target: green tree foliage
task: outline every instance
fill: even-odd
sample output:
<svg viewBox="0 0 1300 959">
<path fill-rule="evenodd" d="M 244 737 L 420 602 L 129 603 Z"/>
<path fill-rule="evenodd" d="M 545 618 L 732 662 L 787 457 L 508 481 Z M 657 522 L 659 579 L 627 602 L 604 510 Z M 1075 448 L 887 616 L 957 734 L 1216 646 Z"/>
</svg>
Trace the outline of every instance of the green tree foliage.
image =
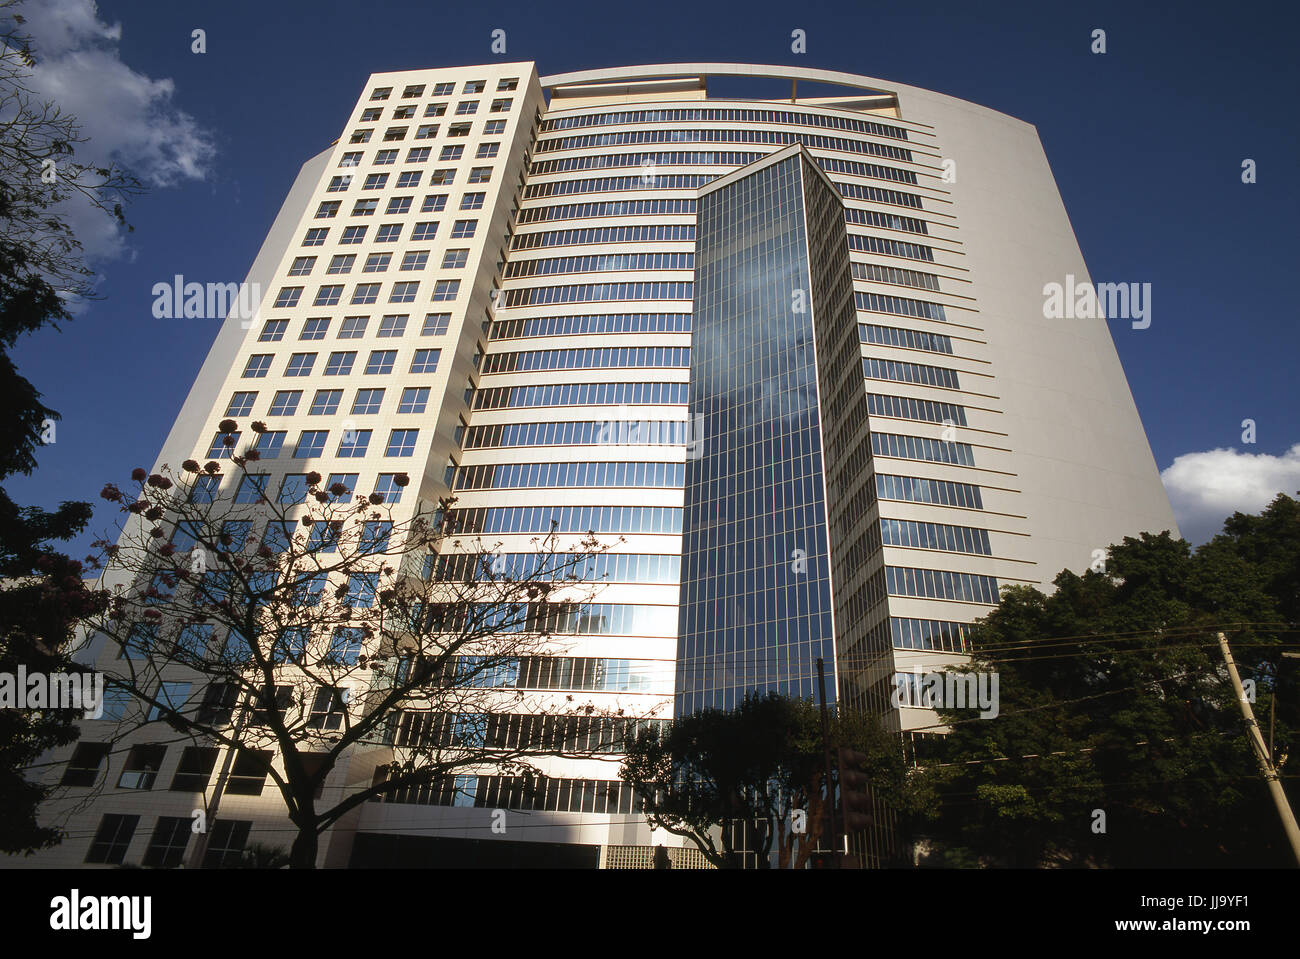
<svg viewBox="0 0 1300 959">
<path fill-rule="evenodd" d="M 1257 683 L 1256 713 L 1266 729 L 1276 695 L 1275 757 L 1283 765 L 1296 735 L 1294 678 L 1282 665 L 1281 644 L 1294 642 L 1300 566 L 1300 504 L 1283 494 L 1259 516 L 1234 515 L 1215 539 L 1193 553 L 1186 541 L 1146 534 L 1111 547 L 1104 571 L 1060 572 L 1050 597 L 1028 587 L 1008 587 L 998 608 L 972 630 L 977 668 L 998 671 L 1001 711 L 988 721 L 966 711 L 940 710 L 951 734 L 921 743 L 921 759 L 941 801 L 917 829 L 935 839 L 941 862 L 1012 866 L 1252 866 L 1289 864 L 1288 847 L 1251 751 L 1215 635 L 1225 625 L 1243 678 Z"/>
</svg>

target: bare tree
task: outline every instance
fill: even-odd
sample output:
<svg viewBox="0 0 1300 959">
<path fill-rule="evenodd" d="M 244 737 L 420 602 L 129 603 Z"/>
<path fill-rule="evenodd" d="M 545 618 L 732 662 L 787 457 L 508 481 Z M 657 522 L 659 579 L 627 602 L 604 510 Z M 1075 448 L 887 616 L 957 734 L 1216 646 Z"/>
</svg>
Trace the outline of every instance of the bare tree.
<svg viewBox="0 0 1300 959">
<path fill-rule="evenodd" d="M 368 800 L 422 790 L 455 790 L 456 776 L 484 769 L 539 783 L 534 755 L 588 756 L 606 754 L 644 723 L 569 701 L 562 711 L 531 698 L 507 681 L 528 658 L 557 655 L 557 633 L 571 632 L 597 587 L 590 579 L 606 546 L 590 532 L 567 544 L 556 531 L 532 539 L 530 553 L 506 554 L 470 530 L 449 499 L 400 511 L 377 493 L 360 497 L 338 482 L 326 489 L 319 473 L 284 475 L 276 492 L 269 489 L 270 474 L 258 473 L 258 451 L 251 449 L 222 461 L 185 462 L 180 473 L 133 474 L 139 493 L 129 496 L 110 484 L 100 494 L 129 514 L 118 542 L 102 541 L 108 612 L 90 625 L 110 646 L 98 658 L 110 689 L 123 690 L 142 705 L 129 730 L 148 720 L 169 727 L 176 740 L 225 748 L 236 771 L 270 775 L 298 832 L 290 853 L 294 868 L 314 866 L 320 833 Z M 316 797 L 325 778 L 347 753 L 366 755 L 375 765 L 374 779 L 325 802 Z M 220 427 L 232 453 L 240 431 L 228 419 Z"/>
</svg>

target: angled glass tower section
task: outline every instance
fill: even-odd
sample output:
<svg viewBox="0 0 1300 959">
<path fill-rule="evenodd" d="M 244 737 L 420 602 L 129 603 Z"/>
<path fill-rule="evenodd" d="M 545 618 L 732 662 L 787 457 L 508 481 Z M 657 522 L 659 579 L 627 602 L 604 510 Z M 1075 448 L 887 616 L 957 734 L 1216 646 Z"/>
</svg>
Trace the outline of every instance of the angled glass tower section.
<svg viewBox="0 0 1300 959">
<path fill-rule="evenodd" d="M 707 185 L 699 197 L 691 368 L 691 417 L 695 433 L 686 466 L 675 714 L 681 716 L 707 708 L 733 709 L 748 691 L 774 691 L 801 697 L 815 696 L 818 658 L 825 660 L 828 695 L 834 696 L 834 616 L 814 309 L 825 297 L 813 285 L 852 291 L 840 211 L 838 271 L 818 261 L 823 244 L 815 234 L 827 225 L 809 220 L 810 209 L 825 210 L 825 201 L 810 204 L 809 189 L 829 191 L 796 144 Z"/>
</svg>

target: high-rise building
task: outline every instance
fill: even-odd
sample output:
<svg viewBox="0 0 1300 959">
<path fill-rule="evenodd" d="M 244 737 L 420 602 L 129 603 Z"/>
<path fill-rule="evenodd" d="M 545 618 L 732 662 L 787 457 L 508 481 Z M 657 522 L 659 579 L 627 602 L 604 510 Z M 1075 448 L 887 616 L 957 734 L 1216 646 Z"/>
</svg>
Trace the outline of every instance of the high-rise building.
<svg viewBox="0 0 1300 959">
<path fill-rule="evenodd" d="M 274 483 L 314 470 L 359 492 L 381 491 L 403 511 L 453 493 L 460 521 L 520 553 L 549 528 L 623 538 L 601 564 L 606 580 L 555 656 L 524 663 L 501 684 L 660 718 L 735 704 L 750 689 L 815 696 L 819 658 L 831 698 L 881 715 L 898 730 L 933 725 L 896 677 L 963 661 L 968 623 L 988 612 L 1008 583 L 1048 588 L 1060 568 L 1082 569 L 1122 536 L 1176 527 L 1105 320 L 1046 318 L 1044 285 L 1087 282 L 1088 274 L 1034 127 L 995 111 L 924 90 L 828 70 L 709 63 L 626 67 L 541 77 L 531 62 L 373 74 L 336 143 L 304 164 L 247 278 L 265 292 L 256 321 L 226 320 L 157 462 L 221 456 L 220 420 L 267 422 L 257 444 Z M 329 832 L 321 864 L 519 862 L 650 866 L 655 844 L 682 845 L 645 827 L 611 757 L 539 760 L 556 784 L 522 827 L 497 836 L 488 813 L 510 801 L 498 777 L 467 777 L 459 794 L 367 803 Z M 155 759 L 145 786 L 122 749 L 70 781 L 107 786 L 93 808 L 76 813 L 74 836 L 32 863 L 174 862 L 194 800 L 193 758 L 177 747 Z M 280 799 L 246 790 L 225 796 L 211 861 L 284 828 Z M 365 776 L 343 764 L 326 789 Z M 889 853 L 876 843 L 860 851 L 873 863 Z M 107 740 L 90 721 L 84 739 Z"/>
</svg>

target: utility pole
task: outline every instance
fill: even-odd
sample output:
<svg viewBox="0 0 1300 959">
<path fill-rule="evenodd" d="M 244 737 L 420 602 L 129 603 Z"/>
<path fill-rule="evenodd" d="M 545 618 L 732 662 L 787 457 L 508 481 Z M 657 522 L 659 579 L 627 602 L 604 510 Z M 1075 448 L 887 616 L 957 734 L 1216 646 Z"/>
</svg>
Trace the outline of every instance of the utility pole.
<svg viewBox="0 0 1300 959">
<path fill-rule="evenodd" d="M 824 756 L 824 770 L 826 789 L 823 843 L 830 854 L 830 861 L 835 868 L 839 865 L 840 850 L 837 845 L 838 832 L 836 828 L 834 788 L 831 770 L 831 755 L 829 721 L 826 699 L 823 659 L 819 657 L 817 661 L 818 683 L 820 698 L 820 709 Z"/>
<path fill-rule="evenodd" d="M 1277 771 L 1272 762 L 1270 753 L 1264 741 L 1250 703 L 1247 699 L 1224 632 L 1218 632 L 1217 637 L 1241 710 L 1247 724 L 1249 737 L 1298 865 L 1300 865 L 1300 829 L 1282 786 Z"/>
</svg>

